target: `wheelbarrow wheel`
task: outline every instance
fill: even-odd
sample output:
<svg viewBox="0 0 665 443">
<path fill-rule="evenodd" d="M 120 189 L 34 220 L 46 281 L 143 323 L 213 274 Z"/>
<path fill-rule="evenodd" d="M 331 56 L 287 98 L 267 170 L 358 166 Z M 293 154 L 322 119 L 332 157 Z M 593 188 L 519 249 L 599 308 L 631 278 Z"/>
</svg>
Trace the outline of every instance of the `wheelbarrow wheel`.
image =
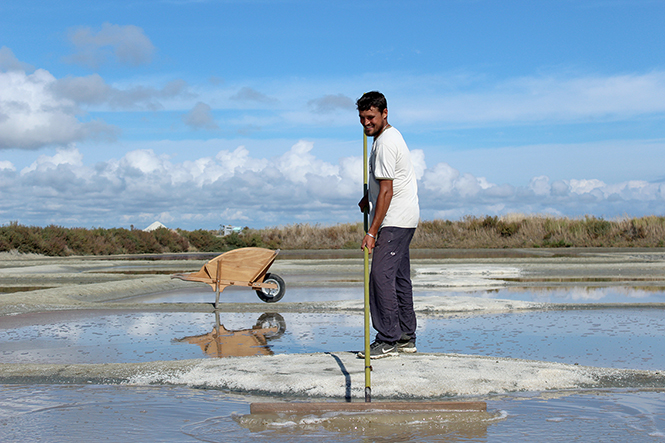
<svg viewBox="0 0 665 443">
<path fill-rule="evenodd" d="M 277 332 L 270 334 L 266 334 L 265 337 L 268 340 L 277 338 L 281 337 L 284 333 L 286 329 L 286 323 L 284 318 L 278 313 L 263 313 L 258 319 L 254 329 L 268 329 L 277 327 L 278 328 Z"/>
<path fill-rule="evenodd" d="M 264 288 L 256 290 L 258 297 L 263 301 L 267 303 L 273 303 L 278 301 L 282 299 L 285 293 L 286 288 L 284 280 L 280 276 L 273 274 L 268 273 L 265 277 L 263 283 L 272 283 L 277 284 L 278 288 Z"/>
</svg>

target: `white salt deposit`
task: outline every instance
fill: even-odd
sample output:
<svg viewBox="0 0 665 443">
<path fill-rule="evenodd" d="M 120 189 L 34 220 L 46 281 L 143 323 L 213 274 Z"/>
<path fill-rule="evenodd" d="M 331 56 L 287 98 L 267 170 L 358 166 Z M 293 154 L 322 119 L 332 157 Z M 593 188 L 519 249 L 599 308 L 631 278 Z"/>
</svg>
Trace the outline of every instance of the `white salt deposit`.
<svg viewBox="0 0 665 443">
<path fill-rule="evenodd" d="M 414 299 L 414 308 L 417 313 L 430 314 L 438 314 L 482 311 L 487 313 L 508 312 L 543 309 L 548 305 L 544 303 L 521 301 L 459 296 L 416 296 Z M 358 311 L 364 309 L 364 305 L 362 300 L 345 300 L 325 303 L 327 310 L 334 311 Z"/>
<path fill-rule="evenodd" d="M 505 286 L 506 282 L 501 279 L 510 278 L 516 278 L 520 276 L 521 272 L 519 268 L 510 266 L 466 265 L 421 265 L 414 269 L 413 283 L 414 287 L 452 287 L 456 288 L 471 287 L 477 289 L 478 287 L 489 288 Z"/>
<path fill-rule="evenodd" d="M 613 370 L 545 362 L 450 354 L 415 354 L 372 361 L 373 370 L 371 374 L 372 395 L 378 398 L 433 398 L 463 396 L 479 396 L 497 393 L 556 390 L 595 386 L 602 379 L 611 378 L 625 382 L 637 373 L 658 378 L 658 374 L 647 371 Z M 128 378 L 128 383 L 133 385 L 168 384 L 232 390 L 282 396 L 348 398 L 364 398 L 364 360 L 349 352 L 265 356 L 204 360 L 177 371 L 152 371 L 137 373 Z"/>
</svg>

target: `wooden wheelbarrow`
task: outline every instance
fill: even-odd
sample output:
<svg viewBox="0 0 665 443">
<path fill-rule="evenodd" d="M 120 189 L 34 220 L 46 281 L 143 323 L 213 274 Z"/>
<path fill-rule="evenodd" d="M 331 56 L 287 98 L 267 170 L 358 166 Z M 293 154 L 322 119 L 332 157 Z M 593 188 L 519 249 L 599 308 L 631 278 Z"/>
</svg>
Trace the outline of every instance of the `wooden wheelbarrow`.
<svg viewBox="0 0 665 443">
<path fill-rule="evenodd" d="M 277 302 L 284 296 L 286 288 L 284 280 L 280 276 L 267 272 L 279 253 L 279 250 L 275 251 L 263 248 L 250 247 L 233 250 L 220 255 L 209 261 L 196 273 L 182 274 L 175 274 L 171 277 L 187 281 L 194 281 L 206 283 L 212 287 L 216 294 L 215 308 L 218 307 L 220 294 L 227 286 L 247 286 L 255 290 L 259 298 L 263 301 L 269 303 Z"/>
</svg>

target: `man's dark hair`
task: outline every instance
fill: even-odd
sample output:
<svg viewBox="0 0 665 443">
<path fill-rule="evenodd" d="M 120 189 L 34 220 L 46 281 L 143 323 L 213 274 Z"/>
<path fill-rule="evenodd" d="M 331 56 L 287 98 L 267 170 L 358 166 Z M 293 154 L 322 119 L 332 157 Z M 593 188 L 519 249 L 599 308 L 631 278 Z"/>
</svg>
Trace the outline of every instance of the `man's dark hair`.
<svg viewBox="0 0 665 443">
<path fill-rule="evenodd" d="M 356 102 L 357 110 L 360 111 L 366 111 L 373 107 L 377 108 L 378 112 L 383 112 L 387 107 L 387 100 L 383 94 L 377 91 L 371 91 L 363 94 Z"/>
</svg>

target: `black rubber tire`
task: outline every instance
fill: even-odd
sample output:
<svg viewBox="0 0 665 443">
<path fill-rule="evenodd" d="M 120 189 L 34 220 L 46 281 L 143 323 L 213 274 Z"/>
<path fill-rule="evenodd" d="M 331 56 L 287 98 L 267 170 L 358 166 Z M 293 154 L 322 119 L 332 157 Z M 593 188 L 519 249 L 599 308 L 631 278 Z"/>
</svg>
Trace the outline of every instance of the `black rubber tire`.
<svg viewBox="0 0 665 443">
<path fill-rule="evenodd" d="M 258 297 L 263 301 L 267 303 L 273 303 L 277 302 L 282 299 L 284 295 L 286 290 L 286 286 L 284 281 L 281 277 L 276 274 L 267 273 L 263 282 L 277 283 L 278 287 L 277 289 L 260 289 L 256 290 Z"/>
<path fill-rule="evenodd" d="M 276 333 L 264 336 L 268 340 L 273 339 L 281 337 L 284 333 L 286 329 L 286 323 L 284 318 L 278 313 L 263 313 L 258 319 L 254 328 L 257 329 L 262 329 L 271 328 L 277 326 L 278 330 Z"/>
</svg>

